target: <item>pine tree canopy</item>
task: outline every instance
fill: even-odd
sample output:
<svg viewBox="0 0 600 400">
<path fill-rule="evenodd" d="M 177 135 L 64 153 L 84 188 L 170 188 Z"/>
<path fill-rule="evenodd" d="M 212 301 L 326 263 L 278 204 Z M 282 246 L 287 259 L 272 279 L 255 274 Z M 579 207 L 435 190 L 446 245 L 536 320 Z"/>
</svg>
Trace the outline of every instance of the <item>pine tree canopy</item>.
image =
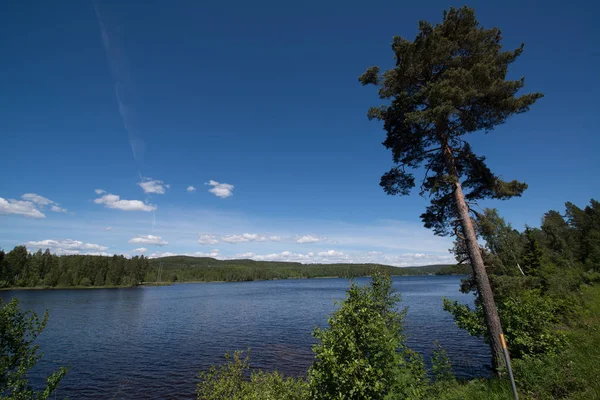
<svg viewBox="0 0 600 400">
<path fill-rule="evenodd" d="M 504 181 L 487 167 L 484 157 L 476 155 L 465 140 L 466 134 L 478 131 L 491 131 L 496 126 L 503 123 L 511 115 L 525 112 L 543 94 L 535 93 L 517 96 L 517 92 L 524 86 L 524 80 L 506 80 L 508 66 L 523 52 L 523 45 L 513 51 L 502 51 L 501 33 L 498 28 L 485 29 L 479 25 L 473 9 L 465 7 L 444 12 L 443 21 L 435 26 L 425 21 L 419 21 L 419 32 L 413 42 L 398 36 L 393 39 L 392 47 L 397 65 L 381 74 L 379 67 L 371 67 L 358 79 L 363 85 L 372 84 L 379 86 L 379 95 L 387 104 L 369 109 L 368 118 L 383 120 L 387 135 L 384 146 L 392 151 L 394 166 L 382 176 L 380 184 L 387 194 L 407 195 L 415 185 L 414 169 L 421 167 L 427 170 L 420 185 L 421 195 L 430 194 L 431 204 L 421 217 L 427 227 L 442 235 L 449 234 L 455 215 L 452 197 L 453 183 L 459 179 L 465 192 L 465 199 L 470 202 L 485 198 L 505 199 L 522 194 L 528 185 L 517 181 Z M 444 151 L 450 152 L 454 165 L 449 166 L 444 157 Z"/>
</svg>

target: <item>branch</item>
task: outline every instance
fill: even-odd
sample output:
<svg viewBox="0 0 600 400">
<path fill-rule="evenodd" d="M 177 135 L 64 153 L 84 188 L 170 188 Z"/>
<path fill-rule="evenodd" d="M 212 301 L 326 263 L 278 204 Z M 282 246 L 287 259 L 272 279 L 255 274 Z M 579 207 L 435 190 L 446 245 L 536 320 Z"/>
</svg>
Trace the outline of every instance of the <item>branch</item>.
<svg viewBox="0 0 600 400">
<path fill-rule="evenodd" d="M 424 186 L 431 168 L 435 160 L 433 159 L 428 163 L 427 167 L 426 172 L 421 184 L 420 189 L 420 194 L 422 197 L 425 192 L 424 187 Z"/>
<path fill-rule="evenodd" d="M 430 149 L 423 152 L 422 154 L 426 154 L 431 153 L 433 152 L 442 150 L 442 148 L 440 147 L 438 148 Z"/>
<path fill-rule="evenodd" d="M 462 235 L 458 233 L 458 227 L 459 229 L 458 225 L 454 227 L 454 232 L 456 237 L 459 238 L 459 239 L 464 241 L 465 239 Z"/>
</svg>

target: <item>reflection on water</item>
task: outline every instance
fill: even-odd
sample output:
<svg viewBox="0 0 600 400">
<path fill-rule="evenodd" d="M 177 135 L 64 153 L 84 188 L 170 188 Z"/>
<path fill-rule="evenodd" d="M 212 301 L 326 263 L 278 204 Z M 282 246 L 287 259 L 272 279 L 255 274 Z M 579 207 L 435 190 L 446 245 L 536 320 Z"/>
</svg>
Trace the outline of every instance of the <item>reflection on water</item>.
<svg viewBox="0 0 600 400">
<path fill-rule="evenodd" d="M 29 291 L 1 292 L 0 297 L 6 300 L 15 295 L 21 300 L 21 307 L 35 309 L 39 314 L 50 309 L 50 321 L 39 342 L 45 355 L 31 377 L 35 382 L 60 365 L 71 365 L 71 370 L 61 384 L 57 398 L 90 399 L 108 398 L 123 399 L 169 399 L 194 398 L 198 371 L 221 361 L 227 351 L 251 349 L 251 365 L 256 368 L 275 369 L 290 375 L 304 375 L 312 360 L 312 332 L 315 326 L 326 327 L 328 315 L 335 309 L 334 300 L 342 300 L 350 282 L 343 279 L 298 280 L 232 283 L 182 284 L 169 286 L 123 289 Z M 409 346 L 430 359 L 436 340 L 447 349 L 459 377 L 488 374 L 489 350 L 482 341 L 471 337 L 454 326 L 451 316 L 442 310 L 442 296 L 471 304 L 472 296 L 459 293 L 460 277 L 429 276 L 425 277 L 394 277 L 394 288 L 402 294 L 403 305 L 408 307 L 406 330 Z M 369 280 L 359 279 L 362 284 Z"/>
</svg>

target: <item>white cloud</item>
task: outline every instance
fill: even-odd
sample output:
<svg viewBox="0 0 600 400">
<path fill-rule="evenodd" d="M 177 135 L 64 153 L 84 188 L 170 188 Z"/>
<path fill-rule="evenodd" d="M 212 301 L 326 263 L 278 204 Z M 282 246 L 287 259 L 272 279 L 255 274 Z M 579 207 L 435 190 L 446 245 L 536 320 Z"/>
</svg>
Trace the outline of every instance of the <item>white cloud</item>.
<svg viewBox="0 0 600 400">
<path fill-rule="evenodd" d="M 81 253 L 81 251 L 68 249 L 63 249 L 60 248 L 56 249 L 51 249 L 51 251 L 53 254 L 60 255 L 80 255 Z"/>
<path fill-rule="evenodd" d="M 171 185 L 166 184 L 160 180 L 154 180 L 150 178 L 143 178 L 141 182 L 137 183 L 143 189 L 145 193 L 164 194 L 166 190 Z"/>
<path fill-rule="evenodd" d="M 56 212 L 66 213 L 68 211 L 64 208 L 60 207 L 56 205 L 52 205 L 51 207 L 51 211 Z"/>
<path fill-rule="evenodd" d="M 311 243 L 315 243 L 320 241 L 321 240 L 319 237 L 311 235 L 307 235 L 297 238 L 296 242 L 302 244 Z"/>
<path fill-rule="evenodd" d="M 160 236 L 148 235 L 146 236 L 138 236 L 134 237 L 128 241 L 129 243 L 136 244 L 145 244 L 150 245 L 163 246 L 168 244 L 168 242 L 163 240 Z"/>
<path fill-rule="evenodd" d="M 260 261 L 276 261 L 299 262 L 303 262 L 308 263 L 316 261 L 312 260 L 314 254 L 312 253 L 308 254 L 296 253 L 288 251 L 284 251 L 279 253 L 273 253 L 261 255 L 256 254 L 251 257 L 253 260 Z"/>
<path fill-rule="evenodd" d="M 101 256 L 113 256 L 113 254 L 105 252 L 87 252 L 82 254 L 84 255 Z M 124 254 L 125 257 L 129 258 L 127 254 Z"/>
<path fill-rule="evenodd" d="M 269 236 L 257 234 L 244 233 L 240 234 L 225 235 L 219 236 L 212 234 L 202 234 L 198 240 L 198 243 L 205 245 L 212 245 L 221 242 L 225 242 L 231 244 L 245 243 L 254 242 L 263 242 L 270 241 L 277 242 L 281 240 L 281 236 Z"/>
<path fill-rule="evenodd" d="M 156 210 L 158 208 L 154 205 L 150 204 L 146 204 L 139 200 L 121 200 L 120 196 L 111 194 L 104 194 L 103 196 L 94 200 L 94 203 L 99 204 L 103 204 L 107 208 L 118 209 L 126 211 L 143 211 L 147 212 Z"/>
<path fill-rule="evenodd" d="M 145 253 L 149 250 L 148 249 L 144 247 L 139 247 L 141 248 L 137 248 L 133 250 L 133 253 Z"/>
<path fill-rule="evenodd" d="M 456 262 L 451 254 L 431 254 L 415 253 L 387 254 L 380 252 L 370 252 L 364 253 L 360 252 L 346 253 L 335 250 L 329 250 L 316 253 L 312 252 L 306 253 L 296 253 L 289 251 L 285 251 L 277 253 L 263 254 L 246 253 L 240 254 L 236 254 L 235 258 L 249 258 L 258 261 L 275 261 L 298 262 L 308 264 L 321 263 L 325 264 L 330 263 L 365 263 L 382 264 L 400 267 L 429 265 L 436 264 L 451 264 Z"/>
<path fill-rule="evenodd" d="M 209 192 L 213 193 L 214 195 L 223 199 L 229 197 L 233 195 L 234 186 L 230 184 L 225 183 L 221 183 L 211 180 L 205 184 L 213 187 L 209 189 Z"/>
<path fill-rule="evenodd" d="M 149 255 L 148 254 L 148 258 L 154 258 L 167 257 L 174 256 L 178 255 L 178 254 L 170 252 L 155 252 Z"/>
<path fill-rule="evenodd" d="M 342 252 L 341 252 L 334 250 L 330 250 L 326 251 L 318 252 L 317 255 L 321 257 L 342 257 L 346 255 Z"/>
<path fill-rule="evenodd" d="M 0 214 L 15 214 L 35 218 L 44 218 L 45 216 L 44 211 L 48 205 L 51 211 L 64 213 L 68 211 L 64 208 L 60 207 L 59 203 L 57 203 L 43 196 L 33 193 L 26 193 L 21 196 L 22 200 L 7 199 L 7 200 L 0 197 Z"/>
<path fill-rule="evenodd" d="M 106 230 L 112 230 L 112 226 L 107 226 L 103 229 Z"/>
<path fill-rule="evenodd" d="M 219 243 L 219 241 L 215 235 L 203 234 L 205 235 L 200 235 L 199 240 L 198 238 L 198 243 L 202 245 L 213 245 Z"/>
<path fill-rule="evenodd" d="M 0 214 L 9 215 L 7 214 L 22 215 L 27 217 L 36 218 L 45 218 L 45 214 L 41 211 L 38 208 L 33 202 L 29 201 L 23 201 L 11 199 L 6 200 L 0 196 Z"/>
<path fill-rule="evenodd" d="M 220 239 L 221 241 L 233 244 L 249 242 L 263 242 L 267 240 L 266 236 L 255 234 L 245 233 L 241 235 L 232 235 L 222 236 Z"/>
<path fill-rule="evenodd" d="M 196 190 L 196 188 L 195 187 L 190 185 L 190 186 L 187 187 L 186 191 L 189 192 L 195 192 Z"/>
<path fill-rule="evenodd" d="M 185 255 L 187 255 L 197 257 L 210 257 L 215 258 L 220 256 L 220 252 L 218 249 L 214 249 L 207 253 L 201 252 L 189 253 Z"/>
<path fill-rule="evenodd" d="M 83 243 L 85 242 L 70 239 L 60 240 L 47 239 L 40 241 L 30 241 L 25 244 L 27 247 L 42 248 L 49 248 L 57 252 L 60 250 L 64 251 L 69 250 L 75 251 L 86 250 L 92 250 L 103 251 L 108 249 L 109 247 L 91 243 Z"/>
<path fill-rule="evenodd" d="M 105 190 L 101 189 L 95 189 L 95 193 L 99 195 L 104 194 L 102 193 L 106 193 Z"/>
<path fill-rule="evenodd" d="M 55 202 L 49 199 L 39 195 L 32 193 L 26 193 L 21 196 L 23 200 L 30 201 L 36 204 L 44 206 L 47 205 L 56 204 Z"/>
</svg>

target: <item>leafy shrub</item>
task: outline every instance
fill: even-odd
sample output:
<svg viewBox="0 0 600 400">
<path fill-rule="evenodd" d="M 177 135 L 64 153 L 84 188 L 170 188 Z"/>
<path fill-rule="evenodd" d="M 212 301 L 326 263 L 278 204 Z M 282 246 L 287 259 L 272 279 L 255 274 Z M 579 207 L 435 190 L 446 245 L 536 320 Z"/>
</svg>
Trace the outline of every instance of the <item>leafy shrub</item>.
<svg viewBox="0 0 600 400">
<path fill-rule="evenodd" d="M 454 381 L 455 377 L 452 371 L 452 364 L 450 359 L 447 353 L 440 344 L 436 341 L 435 343 L 436 349 L 434 350 L 432 358 L 431 357 L 432 370 L 433 375 L 436 382 L 450 381 Z"/>
<path fill-rule="evenodd" d="M 421 359 L 406 349 L 402 325 L 406 310 L 397 311 L 396 306 L 401 297 L 393 292 L 390 278 L 376 270 L 372 274 L 371 285 L 362 287 L 353 282 L 345 299 L 329 320 L 329 328 L 325 330 L 315 329 L 314 335 L 320 342 L 312 348 L 316 359 L 309 371 L 309 380 L 312 399 L 381 399 L 389 394 L 396 398 L 413 397 L 425 383 L 424 367 Z"/>
<path fill-rule="evenodd" d="M 243 358 L 243 352 L 237 351 L 232 354 L 225 354 L 226 362 L 218 366 L 211 366 L 209 370 L 199 374 L 200 381 L 197 388 L 197 395 L 199 400 L 298 400 L 309 399 L 307 383 L 301 378 L 286 378 L 277 372 L 267 373 L 262 371 L 252 372 L 249 379 L 245 379 L 250 369 L 249 362 L 250 358 L 248 354 Z"/>
<path fill-rule="evenodd" d="M 92 283 L 90 279 L 86 277 L 85 277 L 81 279 L 80 284 L 82 286 L 91 286 Z"/>
<path fill-rule="evenodd" d="M 61 380 L 67 372 L 68 368 L 61 368 L 46 379 L 46 387 L 39 391 L 35 391 L 29 384 L 27 378 L 29 372 L 38 362 L 42 355 L 37 353 L 39 346 L 32 343 L 46 326 L 48 318 L 47 312 L 41 320 L 32 312 L 19 310 L 17 299 L 13 299 L 0 309 L 0 399 L 25 400 L 35 399 L 40 400 L 48 399 L 57 388 Z"/>
<path fill-rule="evenodd" d="M 559 323 L 558 312 L 561 304 L 548 296 L 542 295 L 539 290 L 526 290 L 519 294 L 506 297 L 497 301 L 498 310 L 511 355 L 514 359 L 529 355 L 552 353 L 558 351 L 565 343 L 564 335 L 555 329 L 555 324 Z M 444 309 L 452 314 L 458 327 L 466 330 L 469 334 L 486 338 L 488 334 L 484 322 L 483 309 L 478 305 L 473 309 L 466 305 L 457 302 L 444 299 Z"/>
</svg>

